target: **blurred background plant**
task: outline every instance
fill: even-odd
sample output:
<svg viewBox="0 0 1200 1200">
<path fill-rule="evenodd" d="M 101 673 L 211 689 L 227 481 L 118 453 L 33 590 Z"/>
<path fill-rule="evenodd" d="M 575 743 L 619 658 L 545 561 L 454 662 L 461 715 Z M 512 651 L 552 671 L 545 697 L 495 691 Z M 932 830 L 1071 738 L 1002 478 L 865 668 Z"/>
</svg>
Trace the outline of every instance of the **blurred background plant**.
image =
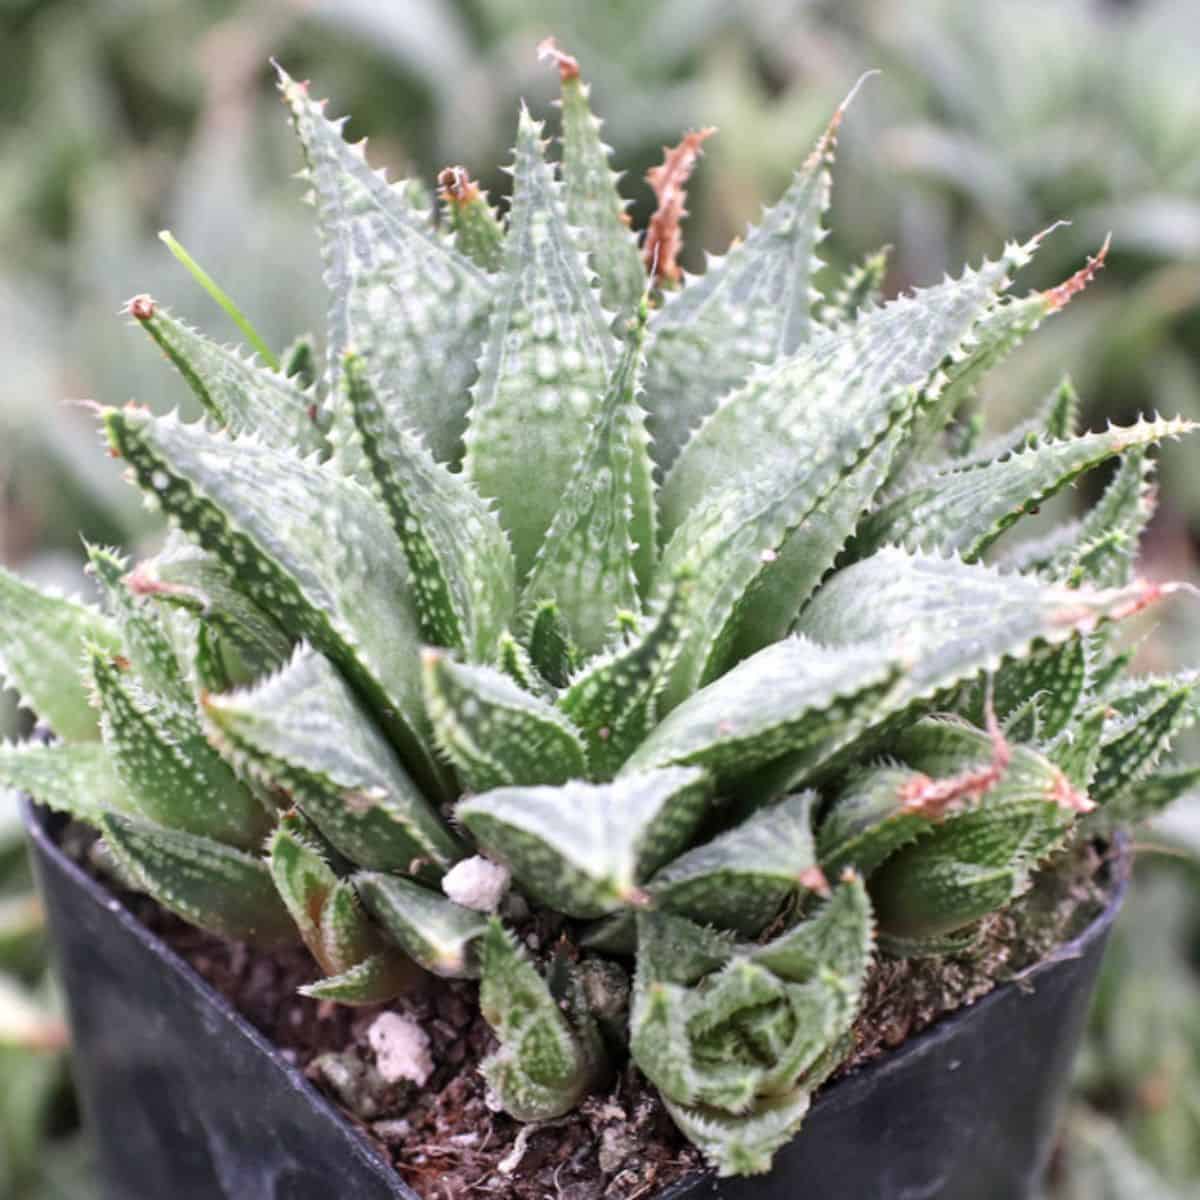
<svg viewBox="0 0 1200 1200">
<path fill-rule="evenodd" d="M 1200 91 L 1200 9 L 1180 0 L 905 0 L 410 0 L 0 0 L 0 333 L 6 370 L 0 413 L 0 559 L 42 579 L 78 587 L 79 535 L 137 550 L 152 543 L 158 527 L 97 447 L 91 415 L 61 402 L 92 397 L 189 406 L 178 380 L 117 313 L 129 295 L 147 290 L 210 331 L 236 333 L 154 236 L 166 226 L 235 298 L 275 349 L 321 322 L 320 266 L 310 222 L 290 173 L 298 164 L 267 61 L 271 53 L 316 84 L 371 142 L 373 161 L 431 182 L 442 165 L 505 162 L 515 100 L 545 113 L 558 81 L 532 51 L 550 33 L 582 60 L 636 207 L 650 208 L 643 172 L 684 129 L 718 125 L 690 194 L 685 265 L 695 270 L 780 191 L 841 98 L 864 69 L 881 68 L 843 127 L 827 259 L 840 266 L 890 244 L 889 292 L 932 279 L 1012 237 L 1070 219 L 1046 244 L 1028 286 L 1047 286 L 1070 274 L 1111 229 L 1115 240 L 1104 275 L 1004 368 L 981 406 L 1007 420 L 1036 404 L 1066 367 L 1089 405 L 1090 423 L 1152 409 L 1200 418 Z M 1200 815 L 1186 807 L 1158 837 L 1172 853 L 1145 855 L 1109 959 L 1055 1176 L 1053 1200 L 1151 1200 L 1200 1196 Z M 90 1194 L 59 1043 L 61 1031 L 12 810 L 0 796 L 0 1078 L 0 1196 L 29 1200 Z M 1167 448 L 1162 506 L 1148 546 L 1148 573 L 1196 575 L 1200 482 L 1182 446 Z M 1183 613 L 1147 639 L 1145 653 L 1158 666 L 1200 657 L 1200 620 Z M 0 718 L 10 733 L 22 728 L 11 702 Z M 508 181 L 499 173 L 480 181 L 498 197 Z"/>
</svg>

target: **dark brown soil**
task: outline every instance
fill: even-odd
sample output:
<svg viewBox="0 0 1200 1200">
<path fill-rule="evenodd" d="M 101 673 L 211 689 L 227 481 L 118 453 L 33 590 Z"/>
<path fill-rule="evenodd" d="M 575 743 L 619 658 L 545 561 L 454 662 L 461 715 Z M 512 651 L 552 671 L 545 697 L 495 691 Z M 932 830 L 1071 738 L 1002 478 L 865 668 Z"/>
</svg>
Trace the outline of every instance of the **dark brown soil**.
<svg viewBox="0 0 1200 1200">
<path fill-rule="evenodd" d="M 365 1033 L 384 1007 L 354 1010 L 297 996 L 296 988 L 316 976 L 305 950 L 265 954 L 206 935 L 174 918 L 143 897 L 125 897 L 131 908 L 317 1083 L 384 1150 L 405 1180 L 426 1200 L 452 1200 L 477 1194 L 499 1200 L 636 1200 L 704 1167 L 699 1155 L 677 1132 L 653 1090 L 632 1067 L 623 1068 L 605 1092 L 592 1096 L 578 1110 L 559 1120 L 526 1127 L 490 1107 L 478 1063 L 494 1046 L 493 1035 L 478 1013 L 475 984 L 424 977 L 419 989 L 386 1007 L 412 1015 L 429 1034 L 435 1071 L 425 1086 L 389 1085 L 377 1073 Z M 984 921 L 971 952 L 955 956 L 899 960 L 879 955 L 854 1032 L 855 1049 L 839 1074 L 856 1068 L 1036 963 L 1081 929 L 1104 901 L 1103 857 L 1089 846 L 1067 854 L 1017 905 Z"/>
</svg>

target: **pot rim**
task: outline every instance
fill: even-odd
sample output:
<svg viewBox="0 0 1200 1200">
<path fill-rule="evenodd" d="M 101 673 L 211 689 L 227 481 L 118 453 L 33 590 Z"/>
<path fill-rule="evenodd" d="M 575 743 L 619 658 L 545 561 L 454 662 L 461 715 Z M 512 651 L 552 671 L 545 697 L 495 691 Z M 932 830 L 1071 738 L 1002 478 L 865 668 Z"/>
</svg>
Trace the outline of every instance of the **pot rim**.
<svg viewBox="0 0 1200 1200">
<path fill-rule="evenodd" d="M 356 1155 L 373 1168 L 390 1171 L 403 1195 L 419 1200 L 391 1162 L 359 1124 L 331 1100 L 225 997 L 105 887 L 62 850 L 49 828 L 57 814 L 22 795 L 19 806 L 27 838 L 95 902 L 104 908 L 169 970 L 183 976 L 258 1050 L 267 1054 L 294 1087 L 322 1112 L 349 1128 Z M 980 1020 L 1013 989 L 1031 990 L 1039 976 L 1060 963 L 1080 958 L 1099 939 L 1105 938 L 1123 904 L 1130 881 L 1134 856 L 1128 835 L 1116 833 L 1106 862 L 1110 878 L 1107 902 L 1076 937 L 1061 945 L 1047 957 L 1002 982 L 977 1001 L 947 1013 L 899 1045 L 854 1068 L 814 1093 L 813 1108 L 837 1112 L 853 1105 L 864 1080 L 900 1072 L 911 1059 L 933 1053 L 962 1020 L 978 1015 Z M 711 1171 L 692 1172 L 668 1184 L 657 1196 L 661 1200 L 688 1194 L 698 1183 L 715 1178 Z"/>
</svg>

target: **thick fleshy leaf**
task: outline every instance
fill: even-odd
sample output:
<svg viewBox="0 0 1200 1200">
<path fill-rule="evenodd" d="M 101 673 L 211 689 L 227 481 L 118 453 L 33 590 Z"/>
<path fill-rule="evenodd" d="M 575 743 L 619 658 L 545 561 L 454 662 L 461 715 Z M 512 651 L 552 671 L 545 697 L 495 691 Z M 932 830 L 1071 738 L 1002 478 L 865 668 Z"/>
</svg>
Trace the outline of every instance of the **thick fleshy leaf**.
<svg viewBox="0 0 1200 1200">
<path fill-rule="evenodd" d="M 640 883 L 684 847 L 706 812 L 711 783 L 703 771 L 686 768 L 675 768 L 625 776 L 606 785 L 571 782 L 559 787 L 499 788 L 459 803 L 455 813 L 486 853 L 506 863 L 521 886 L 548 907 L 575 917 L 597 917 L 621 908 L 646 903 Z"/>
<path fill-rule="evenodd" d="M 418 648 L 420 637 L 409 593 L 411 583 L 403 552 L 384 510 L 364 488 L 313 463 L 290 458 L 246 438 L 232 440 L 177 421 L 127 409 L 106 411 L 105 419 L 112 445 L 132 466 L 138 483 L 188 535 L 235 574 L 237 586 L 274 616 L 289 635 L 308 640 L 337 664 L 383 725 L 416 776 L 437 795 L 445 787 L 443 769 L 432 757 L 423 736 L 427 729 L 420 692 Z"/>
<path fill-rule="evenodd" d="M 383 1003 L 414 986 L 413 976 L 415 969 L 397 954 L 390 951 L 381 951 L 366 958 L 344 971 L 298 988 L 299 993 L 312 999 L 352 1006 L 368 1006 Z"/>
<path fill-rule="evenodd" d="M 99 737 L 98 715 L 91 705 L 84 677 L 84 649 L 90 643 L 118 653 L 121 639 L 113 623 L 93 607 L 34 586 L 0 567 L 0 666 L 6 683 L 18 692 L 22 705 L 33 711 L 64 740 L 83 741 Z"/>
<path fill-rule="evenodd" d="M 1143 822 L 1161 813 L 1176 801 L 1200 788 L 1200 767 L 1190 766 L 1161 770 L 1126 786 L 1121 793 L 1112 797 L 1096 815 L 1103 820 L 1127 826 Z"/>
<path fill-rule="evenodd" d="M 1137 681 L 1108 701 L 1112 716 L 1105 729 L 1091 788 L 1093 798 L 1102 805 L 1120 797 L 1124 790 L 1152 771 L 1180 731 L 1194 723 L 1200 715 L 1200 674 L 1188 673 Z"/>
<path fill-rule="evenodd" d="M 521 689 L 509 676 L 493 668 L 456 663 L 438 651 L 426 650 L 423 655 L 426 705 L 438 747 L 455 766 L 465 787 L 474 793 L 509 785 L 556 784 L 586 775 L 586 753 L 581 735 L 564 715 L 547 702 Z"/>
<path fill-rule="evenodd" d="M 479 973 L 475 944 L 487 927 L 487 920 L 482 914 L 454 903 L 443 896 L 410 880 L 391 875 L 364 872 L 354 875 L 353 881 L 362 902 L 387 938 L 421 966 L 437 975 L 453 978 L 475 978 Z"/>
<path fill-rule="evenodd" d="M 866 257 L 850 269 L 835 292 L 820 308 L 819 316 L 821 324 L 827 328 L 833 328 L 841 324 L 855 320 L 860 314 L 878 305 L 881 299 L 883 285 L 887 272 L 891 247 L 886 246 Z"/>
<path fill-rule="evenodd" d="M 882 930 L 904 939 L 936 938 L 954 932 L 1011 901 L 1028 887 L 1033 868 L 1060 845 L 1079 813 L 1090 807 L 1058 767 L 1028 747 L 1015 746 L 998 756 L 994 742 L 981 731 L 953 723 L 925 721 L 906 732 L 895 749 L 898 756 L 926 777 L 904 786 L 898 799 L 910 808 L 918 806 L 939 816 L 930 831 L 892 855 L 872 877 L 871 892 Z"/>
<path fill-rule="evenodd" d="M 140 689 L 128 672 L 104 652 L 92 651 L 91 676 L 100 707 L 103 737 L 117 775 L 142 815 L 160 825 L 248 849 L 259 845 L 270 824 L 267 812 L 205 738 L 193 712 L 168 706 Z"/>
<path fill-rule="evenodd" d="M 854 539 L 856 555 L 866 556 L 883 544 L 899 544 L 913 550 L 920 548 L 960 554 L 965 561 L 975 561 L 1012 524 L 1080 476 L 1115 455 L 1189 432 L 1193 424 L 1182 420 L 1154 420 L 1061 441 L 1044 441 L 987 464 L 964 467 L 953 465 L 930 474 L 910 489 L 891 499 L 865 521 Z"/>
<path fill-rule="evenodd" d="M 646 312 L 643 302 L 595 419 L 534 562 L 521 600 L 524 611 L 535 612 L 541 600 L 553 599 L 571 639 L 585 655 L 599 651 L 609 634 L 617 610 L 639 608 L 639 593 L 649 583 L 655 552 L 653 477 L 642 411 L 637 401 L 637 380 L 642 361 Z"/>
<path fill-rule="evenodd" d="M 688 605 L 693 584 L 687 577 L 680 579 L 658 609 L 640 620 L 637 631 L 610 652 L 590 659 L 556 703 L 584 736 L 592 775 L 597 778 L 611 778 L 658 724 L 658 704 L 686 635 Z"/>
<path fill-rule="evenodd" d="M 814 912 L 785 932 L 748 953 L 752 961 L 771 970 L 773 974 L 794 983 L 806 983 L 824 971 L 831 971 L 856 991 L 861 988 L 873 951 L 873 920 L 871 906 L 861 876 L 852 873 L 835 888 L 830 898 Z"/>
<path fill-rule="evenodd" d="M 897 686 L 905 668 L 902 656 L 873 643 L 828 650 L 806 638 L 789 638 L 759 652 L 673 710 L 626 762 L 622 774 L 670 764 L 698 765 L 708 769 L 721 783 L 741 779 L 763 766 L 787 756 L 797 770 L 821 762 L 862 729 Z"/>
<path fill-rule="evenodd" d="M 530 622 L 528 645 L 530 659 L 543 678 L 555 687 L 565 687 L 580 658 L 577 648 L 571 642 L 555 600 L 547 599 L 540 603 Z"/>
<path fill-rule="evenodd" d="M 172 315 L 145 295 L 132 300 L 129 311 L 174 365 L 216 425 L 232 434 L 253 433 L 267 446 L 304 455 L 325 450 L 325 439 L 317 423 L 316 398 L 298 382 L 243 355 L 238 350 L 218 345 Z"/>
<path fill-rule="evenodd" d="M 151 897 L 186 921 L 218 936 L 261 946 L 285 944 L 299 940 L 295 923 L 277 894 L 267 865 L 259 858 L 209 839 L 177 830 L 170 830 L 110 813 L 99 822 L 107 843 L 121 866 Z"/>
<path fill-rule="evenodd" d="M 1027 260 L 1029 249 L 1011 246 L 1002 260 L 874 311 L 845 330 L 824 334 L 799 353 L 731 395 L 695 434 L 669 474 L 660 493 L 663 529 L 671 535 L 659 567 L 660 579 L 689 564 L 701 585 L 694 605 L 693 632 L 673 679 L 671 701 L 677 703 L 724 668 L 740 605 L 780 556 L 790 535 L 857 470 L 868 469 L 872 455 L 882 450 L 891 460 L 896 444 L 889 434 L 912 419 L 922 386 L 944 358 L 960 345 L 979 315 L 1007 282 L 1009 270 Z M 809 591 L 815 579 L 805 578 L 802 585 Z"/>
<path fill-rule="evenodd" d="M 100 584 L 119 632 L 123 649 L 142 685 L 168 702 L 184 708 L 192 704 L 192 690 L 159 614 L 126 585 L 127 561 L 114 551 L 88 545 L 89 569 Z"/>
<path fill-rule="evenodd" d="M 509 1114 L 523 1121 L 551 1120 L 571 1110 L 594 1084 L 599 1064 L 568 1022 L 552 992 L 517 941 L 496 919 L 490 921 L 482 940 L 481 957 L 480 1011 L 499 1039 L 500 1047 L 479 1066 L 493 1092 Z"/>
<path fill-rule="evenodd" d="M 873 639 L 909 661 L 911 669 L 888 703 L 893 710 L 995 668 L 1006 658 L 1024 658 L 1038 643 L 1058 644 L 1108 621 L 1131 616 L 1159 598 L 1163 591 L 1156 584 L 1138 583 L 1119 589 L 1070 588 L 976 564 L 888 547 L 837 574 L 818 593 L 797 622 L 801 632 L 829 646 L 847 646 Z"/>
<path fill-rule="evenodd" d="M 280 87 L 303 146 L 321 233 L 326 283 L 331 296 L 327 342 L 326 399 L 333 407 L 333 437 L 342 465 L 351 470 L 360 466 L 349 415 L 339 403 L 342 356 L 350 348 L 363 355 L 393 424 L 420 434 L 436 460 L 449 463 L 459 458 L 471 386 L 493 291 L 486 274 L 437 235 L 426 212 L 413 205 L 411 188 L 404 181 L 393 185 L 367 165 L 364 144 L 348 145 L 342 138 L 342 123 L 327 120 L 323 106 L 310 99 L 306 87 L 280 72 Z"/>
<path fill-rule="evenodd" d="M 574 470 L 579 451 L 596 416 L 617 351 L 582 254 L 569 230 L 558 183 L 544 158 L 539 126 L 522 110 L 517 140 L 513 202 L 504 261 L 472 403 L 464 471 L 485 497 L 496 500 L 501 521 L 511 537 L 519 578 L 528 572 Z"/>
<path fill-rule="evenodd" d="M 504 228 L 487 196 L 469 176 L 464 168 L 455 166 L 444 169 L 439 176 L 439 192 L 447 225 L 452 232 L 456 250 L 488 274 L 498 272 L 503 261 Z"/>
<path fill-rule="evenodd" d="M 366 711 L 331 664 L 308 646 L 301 646 L 285 668 L 250 689 L 202 698 L 205 724 L 215 744 L 233 762 L 269 786 L 283 790 L 332 845 L 358 865 L 370 869 L 437 875 L 462 854 L 461 847 L 404 769 Z"/>
<path fill-rule="evenodd" d="M 1052 309 L 1044 294 L 1034 293 L 1026 297 L 1002 299 L 982 313 L 966 344 L 953 356 L 929 404 L 924 405 L 910 442 L 893 475 L 899 476 L 907 464 L 929 456 L 937 449 L 942 434 L 953 419 L 971 400 L 983 378 L 1012 352 L 1033 332 Z"/>
<path fill-rule="evenodd" d="M 215 669 L 232 684 L 245 684 L 282 666 L 291 655 L 293 642 L 269 614 L 237 587 L 237 578 L 227 565 L 174 530 L 161 554 L 142 562 L 125 577 L 126 587 L 137 596 L 146 597 L 186 612 L 197 619 L 204 652 L 219 660 Z"/>
<path fill-rule="evenodd" d="M 301 937 L 323 970 L 328 974 L 333 966 L 325 956 L 321 935 L 321 920 L 325 905 L 338 882 L 338 878 L 318 848 L 304 836 L 303 823 L 285 817 L 269 840 L 267 847 L 267 861 L 276 890 L 296 925 Z"/>
<path fill-rule="evenodd" d="M 782 197 L 724 258 L 710 258 L 704 276 L 688 279 L 681 291 L 669 293 L 652 323 L 652 344 L 646 382 L 646 399 L 655 460 L 661 471 L 669 470 L 695 427 L 716 408 L 723 397 L 742 385 L 755 367 L 795 353 L 810 337 L 814 272 L 821 266 L 815 250 L 824 235 L 820 225 L 829 202 L 831 165 L 843 105 Z"/>
<path fill-rule="evenodd" d="M 1088 583 L 1097 586 L 1124 586 L 1133 577 L 1140 539 L 1156 508 L 1157 490 L 1153 482 L 1153 463 L 1144 451 L 1134 450 L 1127 454 L 1099 501 L 1081 522 L 1061 527 L 1045 539 L 1015 548 L 1005 559 L 1022 570 L 1039 570 L 1048 577 L 1075 584 Z"/>
<path fill-rule="evenodd" d="M 851 875 L 815 913 L 763 947 L 742 947 L 731 957 L 703 944 L 712 935 L 693 923 L 651 912 L 639 916 L 639 951 L 631 1017 L 631 1050 L 635 1061 L 659 1089 L 675 1122 L 701 1147 L 721 1174 L 762 1172 L 769 1168 L 773 1153 L 794 1134 L 807 1107 L 807 1098 L 840 1056 L 855 1015 L 873 947 L 871 909 L 861 880 Z"/>
<path fill-rule="evenodd" d="M 655 904 L 704 924 L 710 924 L 749 936 L 757 935 L 780 910 L 786 901 L 805 892 L 824 888 L 824 882 L 817 865 L 812 829 L 813 792 L 805 792 L 758 811 L 741 824 L 676 859 L 652 877 L 647 888 Z"/>
<path fill-rule="evenodd" d="M 433 460 L 416 434 L 395 424 L 370 381 L 364 359 L 348 353 L 344 365 L 346 402 L 355 424 L 376 491 L 385 506 L 408 561 L 415 604 L 427 642 L 463 652 L 477 662 L 491 658 L 497 638 L 510 621 L 515 603 L 514 565 L 508 541 L 493 512 L 465 478 Z"/>
<path fill-rule="evenodd" d="M 610 148 L 601 141 L 601 121 L 593 115 L 589 102 L 590 87 L 580 78 L 578 65 L 568 54 L 552 53 L 558 63 L 561 81 L 562 147 L 562 170 L 567 220 L 574 226 L 598 278 L 602 303 L 621 317 L 633 311 L 646 286 L 646 275 L 626 210 L 627 202 L 618 194 L 619 175 L 609 165 Z"/>
<path fill-rule="evenodd" d="M 1025 657 L 1003 663 L 994 673 L 965 687 L 959 700 L 948 707 L 978 726 L 984 726 L 989 698 L 1008 735 L 1014 739 L 1045 743 L 1058 736 L 1071 722 L 1086 699 L 1093 677 L 1089 636 L 1079 635 L 1057 645 L 1035 646 Z"/>
<path fill-rule="evenodd" d="M 28 794 L 38 803 L 93 825 L 107 812 L 133 813 L 137 811 L 114 769 L 108 750 L 98 742 L 42 744 L 31 743 L 0 744 L 0 787 Z"/>
</svg>

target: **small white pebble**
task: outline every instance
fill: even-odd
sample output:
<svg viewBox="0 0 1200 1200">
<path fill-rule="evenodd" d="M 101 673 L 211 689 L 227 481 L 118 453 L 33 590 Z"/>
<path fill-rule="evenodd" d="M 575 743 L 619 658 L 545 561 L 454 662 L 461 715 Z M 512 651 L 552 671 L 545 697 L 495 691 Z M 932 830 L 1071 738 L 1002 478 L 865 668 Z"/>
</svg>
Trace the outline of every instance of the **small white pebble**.
<svg viewBox="0 0 1200 1200">
<path fill-rule="evenodd" d="M 375 1054 L 377 1067 L 384 1080 L 392 1084 L 406 1079 L 420 1086 L 426 1082 L 433 1070 L 429 1039 L 423 1028 L 411 1018 L 394 1012 L 386 1012 L 378 1017 L 369 1028 L 367 1036 L 370 1045 Z"/>
<path fill-rule="evenodd" d="M 458 863 L 445 874 L 442 880 L 442 888 L 447 897 L 458 904 L 477 911 L 490 913 L 496 910 L 508 889 L 510 881 L 510 874 L 507 868 L 481 856 L 473 856 Z"/>
</svg>

